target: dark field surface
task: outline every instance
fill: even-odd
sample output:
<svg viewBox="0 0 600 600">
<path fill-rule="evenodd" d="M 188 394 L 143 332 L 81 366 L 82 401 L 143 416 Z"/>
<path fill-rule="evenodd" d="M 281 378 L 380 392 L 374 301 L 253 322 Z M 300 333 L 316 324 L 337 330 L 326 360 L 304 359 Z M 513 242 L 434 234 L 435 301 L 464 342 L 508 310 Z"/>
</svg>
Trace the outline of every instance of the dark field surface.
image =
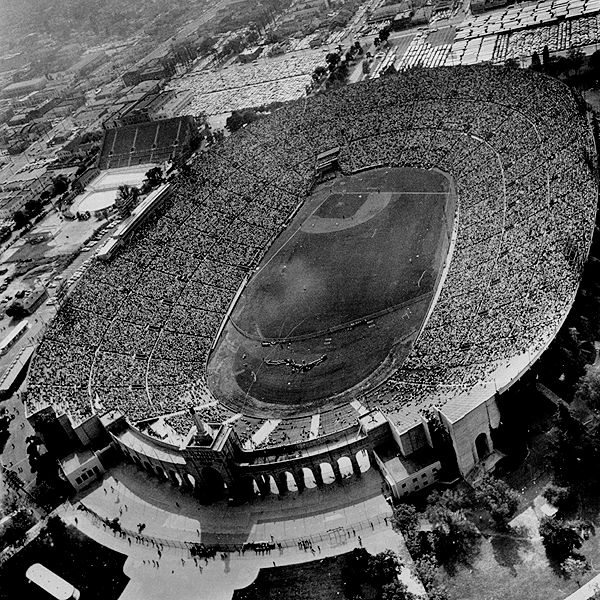
<svg viewBox="0 0 600 600">
<path fill-rule="evenodd" d="M 255 581 L 248 587 L 234 591 L 233 600 L 330 600 L 334 598 L 344 599 L 342 570 L 346 554 L 338 557 L 329 557 L 321 560 L 295 565 L 276 568 L 269 568 L 261 569 Z"/>
<path fill-rule="evenodd" d="M 259 339 L 278 339 L 315 334 L 333 327 L 358 320 L 408 301 L 432 289 L 436 276 L 436 250 L 443 213 L 443 203 L 448 187 L 448 180 L 439 173 L 416 170 L 376 169 L 351 177 L 337 179 L 317 191 L 316 198 L 322 201 L 311 218 L 311 224 L 320 225 L 318 233 L 313 233 L 315 228 L 292 224 L 283 235 L 283 243 L 262 265 L 247 286 L 237 304 L 231 318 L 236 328 L 245 335 Z M 349 227 L 345 221 L 357 215 L 361 206 L 370 202 L 375 207 L 366 220 Z"/>
<path fill-rule="evenodd" d="M 450 181 L 440 172 L 395 168 L 379 168 L 347 177 L 340 177 L 317 188 L 265 257 L 240 297 L 209 361 L 208 382 L 213 392 L 233 408 L 262 415 L 267 405 L 280 408 L 283 415 L 315 411 L 324 399 L 347 391 L 381 369 L 392 348 L 396 361 L 408 353 L 426 315 L 445 256 L 447 234 L 443 208 L 450 192 Z"/>
</svg>

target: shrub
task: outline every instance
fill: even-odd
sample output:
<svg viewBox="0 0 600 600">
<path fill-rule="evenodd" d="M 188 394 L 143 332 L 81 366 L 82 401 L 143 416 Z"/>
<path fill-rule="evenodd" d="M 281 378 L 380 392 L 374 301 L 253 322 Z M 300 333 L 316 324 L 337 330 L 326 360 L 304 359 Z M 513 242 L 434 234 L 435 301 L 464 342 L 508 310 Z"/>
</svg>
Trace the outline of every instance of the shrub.
<svg viewBox="0 0 600 600">
<path fill-rule="evenodd" d="M 563 509 L 569 502 L 571 498 L 571 492 L 569 488 L 551 484 L 544 489 L 543 496 L 548 502 L 559 509 Z"/>
</svg>

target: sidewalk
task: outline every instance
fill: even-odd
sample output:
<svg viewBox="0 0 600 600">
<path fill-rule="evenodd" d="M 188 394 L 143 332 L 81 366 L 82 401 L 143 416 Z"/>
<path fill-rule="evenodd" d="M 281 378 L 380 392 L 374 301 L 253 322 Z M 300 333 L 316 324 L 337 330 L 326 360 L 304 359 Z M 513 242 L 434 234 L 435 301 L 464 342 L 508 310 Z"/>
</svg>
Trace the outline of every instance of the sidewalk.
<svg viewBox="0 0 600 600">
<path fill-rule="evenodd" d="M 411 571 L 412 561 L 401 536 L 392 530 L 389 518 L 392 512 L 381 493 L 379 476 L 373 469 L 348 484 L 333 484 L 321 489 L 308 489 L 302 494 L 292 494 L 283 498 L 271 497 L 238 507 L 230 507 L 223 503 L 207 506 L 200 505 L 195 498 L 165 483 L 159 483 L 128 463 L 115 468 L 102 484 L 84 495 L 79 501 L 102 518 L 111 519 L 118 516 L 123 529 L 133 531 L 132 536 L 115 534 L 91 513 L 65 504 L 61 511 L 61 518 L 101 544 L 127 555 L 124 571 L 131 580 L 121 596 L 122 600 L 230 600 L 235 589 L 244 588 L 254 581 L 260 569 L 306 562 L 347 552 L 362 545 L 372 554 L 391 548 L 399 554 L 404 566 L 402 578 L 417 594 L 423 590 Z M 245 541 L 273 540 L 283 547 L 261 555 L 249 550 L 242 554 L 240 550 L 217 554 L 214 559 L 192 559 L 184 542 L 212 544 L 219 543 L 239 546 Z M 314 550 L 298 548 L 297 539 L 310 539 Z M 145 523 L 143 534 L 136 540 L 137 523 Z"/>
<path fill-rule="evenodd" d="M 249 551 L 242 555 L 236 552 L 227 554 L 224 560 L 220 554 L 213 559 L 198 559 L 197 565 L 186 550 L 166 547 L 162 550 L 160 559 L 156 548 L 132 543 L 92 524 L 81 511 L 65 508 L 61 516 L 65 522 L 76 526 L 84 533 L 101 544 L 128 556 L 123 570 L 131 580 L 121 596 L 122 600 L 230 600 L 235 589 L 245 588 L 254 581 L 260 569 L 307 562 L 349 551 L 360 546 L 359 537 L 353 537 L 341 542 L 337 540 L 324 542 L 314 547 L 315 554 L 294 547 L 275 551 L 261 556 Z M 394 532 L 391 527 L 362 532 L 361 543 L 372 554 L 390 548 L 398 552 L 404 561 L 406 551 L 402 537 Z M 152 561 L 158 561 L 159 567 L 152 566 Z"/>
<path fill-rule="evenodd" d="M 284 497 L 272 496 L 236 507 L 228 506 L 225 501 L 206 506 L 201 505 L 196 498 L 167 483 L 158 481 L 133 465 L 123 464 L 113 469 L 103 482 L 80 498 L 81 503 L 97 514 L 110 520 L 118 516 L 121 528 L 136 532 L 139 523 L 145 524 L 144 535 L 163 539 L 214 544 L 241 544 L 248 541 L 270 540 L 272 536 L 277 543 L 287 540 L 294 546 L 297 540 L 323 535 L 329 530 L 349 529 L 353 527 L 357 531 L 370 527 L 370 522 L 384 521 L 393 512 L 381 493 L 381 478 L 374 469 L 370 469 L 359 479 L 355 478 L 343 484 L 331 484 L 321 488 L 306 489 L 302 494 L 292 493 Z"/>
</svg>

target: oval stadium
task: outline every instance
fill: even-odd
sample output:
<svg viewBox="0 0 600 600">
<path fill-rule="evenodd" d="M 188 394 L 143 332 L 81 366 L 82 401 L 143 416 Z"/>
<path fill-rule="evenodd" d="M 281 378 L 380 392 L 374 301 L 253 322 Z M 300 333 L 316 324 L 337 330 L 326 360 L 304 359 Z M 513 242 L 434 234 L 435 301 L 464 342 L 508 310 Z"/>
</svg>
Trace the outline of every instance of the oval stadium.
<svg viewBox="0 0 600 600">
<path fill-rule="evenodd" d="M 561 82 L 528 70 L 478 66 L 414 70 L 349 86 L 289 104 L 213 146 L 151 195 L 130 223 L 120 227 L 108 250 L 95 260 L 46 331 L 29 369 L 26 401 L 31 421 L 58 423 L 63 434 L 84 444 L 103 435 L 140 467 L 203 496 L 239 498 L 302 489 L 311 482 L 321 486 L 326 472 L 341 479 L 339 461 L 346 459 L 357 477 L 371 464 L 379 469 L 390 493 L 397 497 L 434 483 L 441 467 L 435 431 L 447 432 L 460 474 L 466 476 L 494 454 L 491 433 L 501 421 L 495 398 L 518 380 L 548 347 L 570 311 L 589 252 L 596 215 L 596 153 L 590 119 L 582 102 Z"/>
</svg>

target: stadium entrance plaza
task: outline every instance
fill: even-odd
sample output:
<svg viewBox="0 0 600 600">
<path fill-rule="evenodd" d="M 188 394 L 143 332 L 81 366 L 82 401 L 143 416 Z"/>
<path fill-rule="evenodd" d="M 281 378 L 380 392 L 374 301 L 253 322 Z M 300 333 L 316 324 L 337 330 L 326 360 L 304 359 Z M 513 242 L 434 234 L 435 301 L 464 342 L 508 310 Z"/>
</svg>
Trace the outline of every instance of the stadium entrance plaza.
<svg viewBox="0 0 600 600">
<path fill-rule="evenodd" d="M 389 518 L 393 512 L 381 493 L 381 478 L 374 468 L 348 483 L 336 483 L 281 497 L 272 496 L 236 508 L 222 502 L 207 506 L 199 504 L 196 498 L 173 489 L 169 484 L 159 484 L 133 465 L 121 464 L 97 486 L 79 496 L 81 504 L 107 520 L 118 517 L 123 530 L 136 532 L 140 523 L 144 523 L 143 538 L 163 541 L 159 556 L 157 545 L 143 543 L 116 535 L 88 511 L 76 509 L 77 501 L 61 509 L 62 518 L 98 542 L 128 556 L 123 570 L 131 580 L 120 598 L 128 600 L 184 598 L 230 599 L 234 590 L 251 585 L 261 568 L 301 563 L 347 552 L 362 545 L 373 554 L 391 548 L 399 553 L 405 566 L 413 564 L 402 537 L 393 531 Z M 182 541 L 201 543 L 224 543 L 240 547 L 246 541 L 272 541 L 283 546 L 262 555 L 249 550 L 216 555 L 214 559 L 192 558 Z M 406 567 L 401 577 L 417 592 L 420 586 Z M 298 547 L 298 540 L 311 541 L 312 549 Z"/>
</svg>

